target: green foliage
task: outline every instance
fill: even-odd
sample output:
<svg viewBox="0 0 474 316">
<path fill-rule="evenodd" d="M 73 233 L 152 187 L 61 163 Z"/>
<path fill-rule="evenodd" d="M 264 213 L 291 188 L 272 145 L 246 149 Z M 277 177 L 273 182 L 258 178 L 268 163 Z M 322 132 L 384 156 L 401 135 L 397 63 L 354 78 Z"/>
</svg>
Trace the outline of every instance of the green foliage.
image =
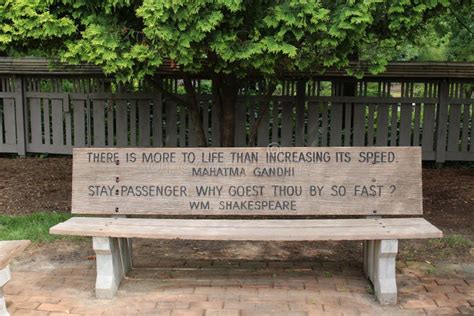
<svg viewBox="0 0 474 316">
<path fill-rule="evenodd" d="M 405 43 L 400 46 L 400 50 L 399 59 L 406 60 L 435 61 L 474 61 L 474 1 L 470 0 L 458 0 L 452 2 L 445 14 L 438 15 L 428 21 L 413 43 Z"/>
<path fill-rule="evenodd" d="M 62 213 L 35 213 L 30 215 L 12 216 L 0 215 L 0 240 L 7 240 L 28 239 L 34 242 L 40 242 L 49 241 L 60 238 L 62 236 L 50 235 L 49 232 L 49 228 L 70 218 L 70 215 Z"/>
<path fill-rule="evenodd" d="M 323 71 L 329 67 L 344 68 L 352 58 L 368 62 L 371 71 L 375 73 L 383 70 L 387 62 L 397 56 L 400 44 L 415 38 L 421 25 L 439 12 L 444 12 L 451 2 L 447 0 L 366 0 L 362 1 L 296 0 L 264 1 L 224 0 L 145 0 L 141 1 L 119 0 L 88 1 L 58 0 L 0 0 L 0 52 L 11 55 L 40 55 L 54 57 L 60 56 L 63 61 L 71 63 L 87 62 L 101 66 L 106 73 L 116 75 L 119 80 L 127 81 L 138 80 L 153 75 L 165 59 L 170 59 L 187 73 L 206 72 L 213 74 L 233 74 L 240 78 L 255 74 L 273 77 L 284 71 Z M 357 69 L 352 75 L 361 75 Z"/>
</svg>

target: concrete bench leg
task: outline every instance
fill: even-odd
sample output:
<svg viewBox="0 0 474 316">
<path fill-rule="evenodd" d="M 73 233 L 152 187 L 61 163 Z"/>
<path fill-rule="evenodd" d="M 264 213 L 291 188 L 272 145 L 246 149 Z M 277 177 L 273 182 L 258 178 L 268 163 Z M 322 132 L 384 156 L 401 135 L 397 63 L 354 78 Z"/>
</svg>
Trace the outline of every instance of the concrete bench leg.
<svg viewBox="0 0 474 316">
<path fill-rule="evenodd" d="M 377 297 L 381 305 L 397 304 L 396 269 L 396 257 L 398 250 L 398 240 L 376 240 L 374 241 L 368 241 L 364 242 L 364 269 L 368 278 L 371 280 L 374 287 L 376 297 Z"/>
<path fill-rule="evenodd" d="M 7 265 L 4 269 L 0 270 L 0 315 L 4 316 L 3 315 L 7 316 L 11 315 L 7 312 L 6 303 L 3 290 L 4 285 L 11 279 L 11 275 L 9 265 Z"/>
<path fill-rule="evenodd" d="M 131 256 L 131 242 L 124 238 L 93 237 L 93 248 L 96 254 L 97 269 L 96 290 L 96 298 L 113 298 L 122 280 L 126 274 L 131 268 L 132 263 Z"/>
</svg>

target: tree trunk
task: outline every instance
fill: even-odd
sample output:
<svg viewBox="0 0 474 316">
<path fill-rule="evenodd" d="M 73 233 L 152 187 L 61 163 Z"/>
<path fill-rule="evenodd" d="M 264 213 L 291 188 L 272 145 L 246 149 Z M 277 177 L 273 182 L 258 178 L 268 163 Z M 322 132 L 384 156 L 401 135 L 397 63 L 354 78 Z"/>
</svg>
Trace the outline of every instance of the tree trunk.
<svg viewBox="0 0 474 316">
<path fill-rule="evenodd" d="M 195 87 L 193 86 L 192 81 L 189 76 L 185 76 L 184 83 L 188 98 L 187 106 L 189 118 L 190 118 L 191 126 L 193 129 L 194 136 L 196 140 L 196 145 L 199 147 L 207 147 L 207 140 L 206 138 L 202 120 L 202 117 L 198 101 L 196 95 Z"/>
<path fill-rule="evenodd" d="M 213 88 L 216 89 L 217 99 L 217 107 L 219 120 L 220 142 L 221 147 L 235 147 L 235 115 L 236 105 L 239 87 L 236 78 L 231 75 L 220 75 L 213 79 Z"/>
</svg>

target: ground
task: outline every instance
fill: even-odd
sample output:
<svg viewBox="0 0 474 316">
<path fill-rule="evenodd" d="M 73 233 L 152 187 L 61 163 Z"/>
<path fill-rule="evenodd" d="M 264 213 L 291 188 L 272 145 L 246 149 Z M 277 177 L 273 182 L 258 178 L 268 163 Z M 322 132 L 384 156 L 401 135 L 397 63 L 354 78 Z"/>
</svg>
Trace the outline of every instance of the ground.
<svg viewBox="0 0 474 316">
<path fill-rule="evenodd" d="M 438 314 L 474 314 L 474 252 L 472 248 L 474 237 L 474 170 L 460 166 L 450 166 L 438 169 L 427 166 L 423 170 L 425 218 L 443 230 L 447 237 L 441 240 L 402 241 L 398 258 L 397 278 L 400 296 L 399 306 L 382 308 L 376 303 L 369 284 L 362 275 L 361 242 L 274 242 L 164 241 L 136 240 L 134 250 L 134 265 L 139 268 L 127 277 L 115 300 L 95 300 L 93 291 L 95 274 L 94 257 L 89 238 L 33 244 L 12 266 L 13 278 L 6 288 L 7 301 L 13 314 L 56 315 L 60 313 L 84 314 L 89 310 L 94 315 L 124 314 L 181 315 L 245 315 L 250 314 L 323 315 Z M 71 159 L 57 158 L 26 158 L 22 159 L 0 158 L 0 214 L 22 214 L 43 211 L 70 211 Z"/>
</svg>

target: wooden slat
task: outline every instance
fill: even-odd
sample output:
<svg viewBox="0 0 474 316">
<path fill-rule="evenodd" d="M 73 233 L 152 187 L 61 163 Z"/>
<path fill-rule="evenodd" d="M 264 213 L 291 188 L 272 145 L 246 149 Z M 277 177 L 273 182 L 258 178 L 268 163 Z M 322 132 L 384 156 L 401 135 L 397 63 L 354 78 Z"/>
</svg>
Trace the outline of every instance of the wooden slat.
<svg viewBox="0 0 474 316">
<path fill-rule="evenodd" d="M 105 110 L 107 118 L 107 146 L 108 146 L 112 147 L 116 145 L 115 135 L 114 128 L 115 123 L 114 112 L 115 112 L 114 105 L 112 100 L 111 100 L 107 102 Z"/>
<path fill-rule="evenodd" d="M 178 141 L 179 147 L 186 147 L 186 125 L 188 117 L 187 113 L 187 109 L 185 107 L 181 106 L 182 107 L 178 107 L 178 118 L 179 118 L 177 127 L 178 129 Z M 189 120 L 189 124 L 191 125 L 191 123 Z"/>
<path fill-rule="evenodd" d="M 4 268 L 9 264 L 12 259 L 18 255 L 30 244 L 30 240 L 16 240 L 14 241 L 0 241 L 0 270 Z"/>
<path fill-rule="evenodd" d="M 434 136 L 435 132 L 434 128 L 435 116 L 435 104 L 424 104 L 423 109 L 423 121 L 422 125 L 423 130 L 422 137 L 422 147 L 424 151 L 432 151 L 434 148 Z"/>
<path fill-rule="evenodd" d="M 332 103 L 331 108 L 331 113 L 330 136 L 330 145 L 333 146 L 341 146 L 342 128 L 343 110 L 344 104 L 340 103 Z"/>
<path fill-rule="evenodd" d="M 3 102 L 4 127 L 5 129 L 5 143 L 8 144 L 12 145 L 16 145 L 16 130 L 15 121 L 16 123 L 15 114 L 15 103 L 14 99 L 4 99 Z"/>
<path fill-rule="evenodd" d="M 364 146 L 365 144 L 365 112 L 366 106 L 363 104 L 354 104 L 354 111 L 353 118 L 354 116 L 353 137 L 353 141 L 352 146 Z"/>
<path fill-rule="evenodd" d="M 4 123 L 3 102 L 1 95 L 0 97 L 0 131 L 0 146 L 4 143 L 3 132 L 4 129 L 3 128 Z M 3 82 L 1 81 L 0 81 L 1 84 Z"/>
<path fill-rule="evenodd" d="M 306 81 L 298 81 L 296 84 L 296 104 L 295 111 L 296 109 L 295 124 L 295 146 L 305 146 L 305 116 L 306 112 L 305 108 L 306 100 L 305 95 Z"/>
<path fill-rule="evenodd" d="M 369 105 L 368 106 L 369 110 L 368 114 L 367 123 L 367 146 L 372 146 L 375 144 L 374 135 L 374 131 L 375 127 L 374 125 L 375 105 L 371 104 Z"/>
<path fill-rule="evenodd" d="M 293 113 L 294 105 L 288 102 L 284 102 L 280 105 L 282 105 L 281 129 L 281 146 L 287 147 L 292 145 L 293 131 Z"/>
<path fill-rule="evenodd" d="M 176 239 L 213 240 L 289 241 L 294 240 L 302 241 L 319 240 L 370 240 L 393 239 L 431 238 L 442 238 L 442 232 L 424 219 L 410 219 L 411 224 L 405 219 L 357 219 L 319 220 L 204 220 L 130 219 L 123 218 L 113 219 L 83 218 L 73 218 L 50 229 L 51 234 L 73 235 L 102 237 Z"/>
<path fill-rule="evenodd" d="M 65 146 L 72 154 L 72 114 L 70 100 L 68 96 L 63 98 L 63 106 L 64 116 L 65 126 L 64 124 L 65 132 Z"/>
<path fill-rule="evenodd" d="M 216 146 L 220 146 L 220 133 L 219 118 L 218 111 L 217 106 L 218 108 L 219 93 L 217 89 L 213 89 L 212 94 L 211 120 L 211 144 L 209 145 Z"/>
<path fill-rule="evenodd" d="M 138 124 L 139 138 L 139 146 L 144 147 L 149 147 L 151 138 L 150 137 L 150 100 L 139 100 L 137 104 L 139 116 L 138 117 L 139 126 Z M 181 124 L 180 128 L 182 129 L 183 127 Z"/>
<path fill-rule="evenodd" d="M 345 103 L 344 106 L 344 111 L 345 116 L 344 121 L 344 146 L 351 146 L 352 142 L 352 109 L 353 107 L 351 103 Z"/>
<path fill-rule="evenodd" d="M 162 147 L 163 145 L 163 130 L 162 122 L 163 118 L 162 107 L 162 98 L 161 93 L 158 93 L 154 96 L 153 101 L 153 119 L 152 123 L 153 127 L 153 146 L 156 147 Z"/>
<path fill-rule="evenodd" d="M 171 100 L 167 100 L 166 103 L 165 107 L 166 123 L 166 133 L 165 146 L 168 147 L 176 147 L 177 145 L 177 106 L 175 102 Z"/>
<path fill-rule="evenodd" d="M 327 146 L 328 144 L 328 118 L 328 105 L 326 102 L 322 102 L 324 103 L 321 103 L 321 116 L 322 120 L 321 127 L 321 146 Z"/>
<path fill-rule="evenodd" d="M 414 119 L 413 126 L 413 136 L 412 145 L 415 146 L 419 146 L 420 144 L 420 131 L 421 111 L 421 104 L 416 104 L 415 107 Z"/>
<path fill-rule="evenodd" d="M 270 116 L 269 109 L 268 109 L 264 112 L 259 128 L 258 126 L 257 137 L 257 145 L 260 146 L 267 146 L 269 143 L 269 120 Z M 261 104 L 260 102 L 259 106 L 263 106 L 262 102 Z M 260 109 L 259 112 L 260 114 Z"/>
<path fill-rule="evenodd" d="M 29 119 L 30 117 L 31 137 L 31 143 L 34 144 L 38 145 L 42 144 L 42 133 L 41 118 L 42 120 L 41 113 L 41 108 L 40 99 L 34 98 L 30 98 L 32 99 L 29 99 L 30 114 Z"/>
<path fill-rule="evenodd" d="M 280 123 L 279 119 L 280 103 L 276 100 L 272 102 L 271 112 L 272 130 L 271 138 L 270 142 L 274 144 L 278 144 L 279 142 L 279 137 Z"/>
<path fill-rule="evenodd" d="M 471 106 L 470 104 L 464 104 L 463 109 L 462 127 L 461 140 L 461 151 L 465 153 L 468 149 L 469 135 L 469 126 L 470 126 L 469 122 L 470 118 Z M 474 122 L 471 123 L 474 125 Z M 474 135 L 471 136 L 474 138 Z M 471 141 L 474 142 L 474 139 Z"/>
<path fill-rule="evenodd" d="M 244 102 L 237 102 L 235 111 L 236 115 L 235 120 L 235 133 L 234 137 L 235 143 L 236 146 L 241 147 L 246 146 L 246 120 L 247 104 Z M 216 111 L 215 107 L 214 109 L 214 113 Z"/>
<path fill-rule="evenodd" d="M 74 117 L 74 146 L 79 147 L 84 147 L 86 143 L 85 140 L 86 133 L 85 130 L 85 101 L 81 100 L 72 100 L 73 110 L 74 114 L 73 119 Z"/>
<path fill-rule="evenodd" d="M 460 134 L 461 116 L 461 105 L 449 105 L 449 114 L 448 137 L 448 141 L 447 145 L 448 151 L 459 151 L 459 138 Z"/>
<path fill-rule="evenodd" d="M 52 99 L 51 102 L 52 116 L 52 120 L 53 140 L 52 145 L 55 147 L 60 147 L 64 146 L 64 142 L 63 117 L 63 100 L 57 99 Z M 103 145 L 105 144 L 100 144 Z"/>
<path fill-rule="evenodd" d="M 116 134 L 116 140 L 117 146 L 128 146 L 128 115 L 128 109 L 127 100 L 115 100 L 116 106 L 115 116 Z M 131 132 L 132 136 L 131 135 L 132 143 L 137 141 L 135 136 L 136 134 L 136 123 L 134 122 L 134 125 L 130 127 L 133 132 Z M 136 116 L 131 116 L 135 113 L 135 109 L 132 114 L 130 112 L 131 121 L 134 121 Z M 135 102 L 133 102 L 133 107 L 135 106 Z"/>
<path fill-rule="evenodd" d="M 105 146 L 105 109 L 105 105 L 104 100 L 93 100 L 93 143 L 94 147 L 101 147 Z"/>
<path fill-rule="evenodd" d="M 389 121 L 389 105 L 387 104 L 379 104 L 377 107 L 377 122 L 376 145 L 379 146 L 386 146 L 388 145 Z"/>
<path fill-rule="evenodd" d="M 397 146 L 397 141 L 399 138 L 399 127 L 398 122 L 399 124 L 398 113 L 399 105 L 394 103 L 391 107 L 391 116 L 390 137 L 390 146 Z"/>
<path fill-rule="evenodd" d="M 308 106 L 308 146 L 310 146 L 314 147 L 319 145 L 319 103 L 309 103 Z"/>
<path fill-rule="evenodd" d="M 403 146 L 410 146 L 411 144 L 412 128 L 412 105 L 410 104 L 401 104 L 400 115 L 399 141 L 398 145 Z"/>
</svg>

